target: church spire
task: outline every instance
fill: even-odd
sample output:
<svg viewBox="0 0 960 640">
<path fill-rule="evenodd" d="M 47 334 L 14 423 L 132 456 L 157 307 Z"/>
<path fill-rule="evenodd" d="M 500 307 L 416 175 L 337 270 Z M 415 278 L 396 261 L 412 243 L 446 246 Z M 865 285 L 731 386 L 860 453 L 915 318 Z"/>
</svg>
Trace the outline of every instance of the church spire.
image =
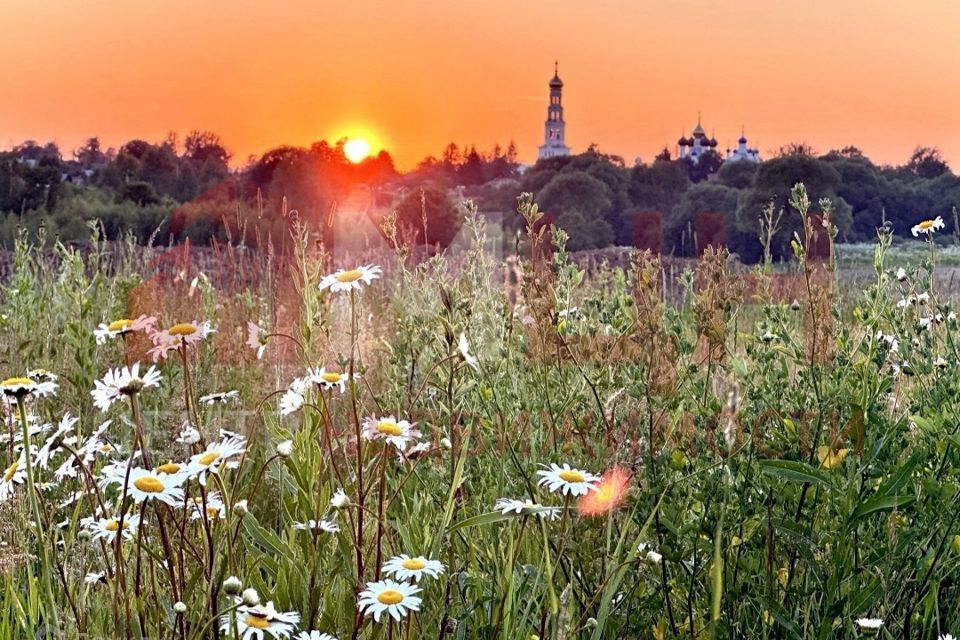
<svg viewBox="0 0 960 640">
<path fill-rule="evenodd" d="M 565 123 L 563 115 L 562 98 L 563 83 L 558 74 L 558 61 L 555 61 L 555 72 L 553 77 L 549 82 L 549 102 L 544 132 L 544 144 L 539 147 L 538 158 L 546 158 L 571 154 L 570 150 L 565 144 Z"/>
</svg>

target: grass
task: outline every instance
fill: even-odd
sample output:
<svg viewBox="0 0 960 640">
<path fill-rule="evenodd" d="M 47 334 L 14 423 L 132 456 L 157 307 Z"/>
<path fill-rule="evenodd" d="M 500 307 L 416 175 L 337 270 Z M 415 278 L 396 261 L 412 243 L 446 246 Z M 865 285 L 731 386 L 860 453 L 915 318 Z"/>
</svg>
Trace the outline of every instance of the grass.
<svg viewBox="0 0 960 640">
<path fill-rule="evenodd" d="M 711 252 L 677 279 L 682 306 L 664 303 L 662 266 L 658 257 L 637 252 L 628 269 L 603 268 L 588 278 L 564 253 L 564 234 L 538 235 L 536 206 L 524 196 L 518 209 L 528 226 L 516 292 L 509 289 L 482 220 L 470 214 L 464 254 L 413 261 L 401 245 L 378 276 L 318 252 L 305 228 L 294 228 L 291 258 L 260 252 L 237 276 L 238 250 L 201 275 L 188 268 L 151 269 L 134 254 L 95 242 L 91 253 L 17 243 L 12 274 L 0 293 L 1 357 L 11 379 L 31 370 L 35 382 L 6 381 L 6 469 L 0 482 L 0 637 L 220 638 L 240 636 L 367 638 L 856 638 L 864 636 L 933 638 L 960 629 L 956 572 L 960 565 L 958 328 L 937 272 L 946 261 L 935 243 L 891 263 L 891 237 L 880 237 L 860 287 L 843 286 L 835 265 L 804 261 L 804 236 L 796 245 L 802 293 L 795 306 L 768 295 L 770 274 L 731 272 L 724 252 Z M 419 579 L 388 571 L 402 553 Z M 230 389 L 238 393 L 209 404 L 200 398 Z M 801 212 L 809 205 L 800 186 L 792 204 Z M 862 617 L 884 621 L 876 633 L 857 621 Z"/>
</svg>

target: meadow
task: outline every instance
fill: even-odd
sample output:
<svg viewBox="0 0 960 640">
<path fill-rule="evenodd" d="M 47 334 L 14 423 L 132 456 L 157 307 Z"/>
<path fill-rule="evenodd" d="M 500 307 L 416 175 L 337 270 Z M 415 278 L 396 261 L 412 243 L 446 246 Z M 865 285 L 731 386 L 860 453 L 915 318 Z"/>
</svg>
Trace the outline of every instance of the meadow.
<svg viewBox="0 0 960 640">
<path fill-rule="evenodd" d="M 636 251 L 625 268 L 601 265 L 589 275 L 566 254 L 564 232 L 545 234 L 530 196 L 517 201 L 525 225 L 514 283 L 505 283 L 503 262 L 481 218 L 467 212 L 463 250 L 417 260 L 387 219 L 384 229 L 395 250 L 379 264 L 347 263 L 316 246 L 307 227 L 294 224 L 291 257 L 226 247 L 216 273 L 185 261 L 150 262 L 138 248 L 94 241 L 83 254 L 54 241 L 18 242 L 0 297 L 6 458 L 0 483 L 0 638 L 295 638 L 305 640 L 396 638 L 559 640 L 615 638 L 949 638 L 960 629 L 960 431 L 960 347 L 952 297 L 943 287 L 936 221 L 919 225 L 913 252 L 891 261 L 892 236 L 881 229 L 856 286 L 841 286 L 827 201 L 811 204 L 802 185 L 795 186 L 789 214 L 805 220 L 790 265 L 733 269 L 727 252 L 710 250 L 667 283 L 661 257 Z M 821 225 L 806 215 L 813 206 L 827 212 Z"/>
</svg>

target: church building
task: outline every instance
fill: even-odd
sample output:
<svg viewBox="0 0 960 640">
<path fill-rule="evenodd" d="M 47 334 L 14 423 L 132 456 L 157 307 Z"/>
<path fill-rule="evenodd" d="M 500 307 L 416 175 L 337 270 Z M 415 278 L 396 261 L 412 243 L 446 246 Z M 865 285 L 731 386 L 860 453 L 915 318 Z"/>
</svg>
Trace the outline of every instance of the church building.
<svg viewBox="0 0 960 640">
<path fill-rule="evenodd" d="M 563 82 L 558 75 L 557 63 L 555 63 L 555 73 L 549 84 L 549 102 L 544 132 L 544 144 L 538 148 L 538 159 L 570 155 L 570 149 L 565 143 L 565 124 L 563 116 L 562 95 Z"/>
</svg>

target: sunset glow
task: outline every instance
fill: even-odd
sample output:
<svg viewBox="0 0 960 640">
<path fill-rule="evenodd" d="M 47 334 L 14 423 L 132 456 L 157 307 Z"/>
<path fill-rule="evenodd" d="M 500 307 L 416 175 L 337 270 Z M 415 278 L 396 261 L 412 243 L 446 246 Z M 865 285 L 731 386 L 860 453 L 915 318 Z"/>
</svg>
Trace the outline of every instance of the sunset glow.
<svg viewBox="0 0 960 640">
<path fill-rule="evenodd" d="M 362 138 L 351 138 L 345 143 L 343 148 L 346 158 L 351 162 L 356 164 L 362 162 L 370 154 L 371 146 L 367 140 Z"/>
<path fill-rule="evenodd" d="M 157 142 L 169 133 L 203 129 L 217 132 L 233 154 L 232 165 L 279 145 L 339 139 L 345 122 L 365 121 L 385 133 L 384 146 L 404 170 L 452 142 L 487 148 L 515 139 L 522 162 L 532 162 L 541 141 L 547 86 L 556 59 L 563 79 L 569 147 L 576 153 L 593 143 L 632 162 L 637 155 L 647 160 L 695 126 L 698 110 L 708 134 L 716 137 L 721 148 L 735 144 L 742 127 L 764 157 L 787 142 L 805 141 L 821 151 L 856 143 L 876 162 L 902 163 L 917 145 L 937 146 L 954 162 L 960 159 L 959 92 L 953 79 L 960 54 L 953 32 L 960 19 L 960 3 L 932 0 L 922 8 L 900 1 L 779 3 L 743 0 L 734 4 L 689 0 L 661 4 L 608 0 L 601 4 L 491 1 L 472 7 L 435 0 L 410 5 L 365 0 L 347 5 L 298 1 L 271 3 L 101 2 L 78 5 L 68 0 L 11 0 L 0 4 L 0 55 L 17 63 L 0 66 L 5 98 L 0 104 L 0 146 L 9 147 L 26 139 L 55 140 L 70 151 L 89 136 L 98 134 L 106 147 L 138 137 Z M 362 46 L 357 39 L 358 25 L 363 25 Z"/>
</svg>

